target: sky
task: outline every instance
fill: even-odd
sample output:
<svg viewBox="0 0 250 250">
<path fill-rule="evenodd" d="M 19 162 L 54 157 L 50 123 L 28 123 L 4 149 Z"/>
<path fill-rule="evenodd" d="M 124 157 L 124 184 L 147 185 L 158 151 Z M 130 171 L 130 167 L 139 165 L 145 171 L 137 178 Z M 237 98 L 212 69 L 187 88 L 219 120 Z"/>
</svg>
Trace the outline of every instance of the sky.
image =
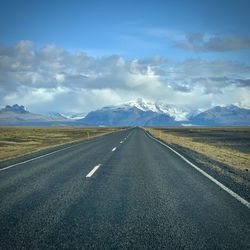
<svg viewBox="0 0 250 250">
<path fill-rule="evenodd" d="M 15 104 L 25 105 L 30 111 L 40 113 L 52 112 L 73 113 L 85 113 L 109 105 L 115 105 L 138 98 L 142 98 L 149 101 L 206 109 L 218 105 L 236 104 L 240 106 L 250 108 L 250 1 L 246 0 L 142 0 L 115 0 L 90 0 L 0 0 L 0 106 Z"/>
</svg>

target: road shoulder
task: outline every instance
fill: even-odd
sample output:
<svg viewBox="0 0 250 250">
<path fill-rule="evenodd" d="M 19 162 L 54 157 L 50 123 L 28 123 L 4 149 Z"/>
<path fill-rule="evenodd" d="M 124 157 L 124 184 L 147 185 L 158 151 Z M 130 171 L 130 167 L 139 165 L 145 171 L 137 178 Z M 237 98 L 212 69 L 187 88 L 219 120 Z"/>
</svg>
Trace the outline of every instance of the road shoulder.
<svg viewBox="0 0 250 250">
<path fill-rule="evenodd" d="M 194 164 L 217 180 L 236 193 L 248 201 L 250 200 L 250 175 L 248 172 L 244 172 L 236 169 L 228 165 L 212 159 L 203 154 L 200 153 L 188 148 L 175 144 L 170 144 L 169 146 L 178 152 Z M 164 141 L 157 137 L 157 139 L 168 145 L 167 141 Z M 151 134 L 147 131 L 151 136 L 156 137 Z"/>
</svg>

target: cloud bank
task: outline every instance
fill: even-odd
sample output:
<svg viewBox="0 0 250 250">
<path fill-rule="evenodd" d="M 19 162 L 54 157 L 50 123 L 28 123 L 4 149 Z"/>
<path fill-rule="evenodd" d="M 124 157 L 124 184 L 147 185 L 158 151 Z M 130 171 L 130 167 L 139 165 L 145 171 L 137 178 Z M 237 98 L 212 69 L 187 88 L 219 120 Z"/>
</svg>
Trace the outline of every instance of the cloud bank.
<svg viewBox="0 0 250 250">
<path fill-rule="evenodd" d="M 141 59 L 127 59 L 117 55 L 101 57 L 94 57 L 81 51 L 70 52 L 51 44 L 37 49 L 31 41 L 21 41 L 13 46 L 0 46 L 0 106 L 16 103 L 26 105 L 31 111 L 38 112 L 54 111 L 65 112 L 86 112 L 107 105 L 115 105 L 138 97 L 153 101 L 158 101 L 175 104 L 206 108 L 216 104 L 224 105 L 232 103 L 239 103 L 250 108 L 250 66 L 239 62 L 220 60 L 211 61 L 199 59 L 191 59 L 180 62 L 175 62 L 166 58 L 156 57 Z M 189 41 L 202 41 L 204 47 L 203 37 L 190 37 Z"/>
<path fill-rule="evenodd" d="M 204 34 L 198 33 L 191 33 L 186 35 L 186 38 L 180 41 L 176 42 L 175 43 L 173 47 L 178 48 L 185 50 L 197 52 L 223 52 L 239 50 L 246 49 L 250 49 L 250 38 L 246 37 L 232 37 L 210 36 L 205 36 Z"/>
</svg>

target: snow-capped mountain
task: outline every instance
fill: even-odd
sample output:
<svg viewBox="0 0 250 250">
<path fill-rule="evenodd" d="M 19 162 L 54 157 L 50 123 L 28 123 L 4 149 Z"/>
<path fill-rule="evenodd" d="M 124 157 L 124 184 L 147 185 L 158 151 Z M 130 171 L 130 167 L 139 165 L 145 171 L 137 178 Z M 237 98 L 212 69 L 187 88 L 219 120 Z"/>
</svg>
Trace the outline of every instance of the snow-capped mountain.
<svg viewBox="0 0 250 250">
<path fill-rule="evenodd" d="M 211 109 L 203 111 L 199 109 L 195 109 L 160 103 L 156 103 L 145 101 L 141 99 L 137 99 L 120 105 L 104 107 L 98 110 L 90 112 L 84 119 L 78 121 L 87 125 L 126 126 L 126 125 L 131 126 L 137 125 L 142 126 L 163 126 L 194 125 L 211 126 L 250 125 L 250 109 L 244 109 L 234 105 L 231 105 L 224 107 L 217 106 Z"/>
<path fill-rule="evenodd" d="M 90 112 L 85 118 L 81 120 L 84 124 L 93 125 L 107 125 L 105 126 L 113 125 L 117 126 L 121 125 L 124 126 L 128 125 L 163 126 L 168 126 L 181 125 L 181 122 L 187 121 L 189 116 L 195 111 L 187 108 L 183 108 L 173 105 L 169 105 L 161 103 L 157 103 L 146 101 L 142 99 L 137 99 L 115 106 L 110 106 L 104 107 L 98 110 Z"/>
<path fill-rule="evenodd" d="M 201 113 L 191 117 L 190 116 L 190 120 L 191 124 L 199 125 L 214 126 L 229 126 L 227 125 L 234 126 L 249 126 L 250 124 L 250 109 L 241 108 L 235 105 L 230 105 L 228 106 L 216 106 Z"/>
<path fill-rule="evenodd" d="M 86 114 L 62 114 L 63 116 L 69 119 L 73 120 L 77 120 L 85 118 Z"/>
<path fill-rule="evenodd" d="M 175 119 L 175 121 L 183 121 L 188 120 L 189 116 L 197 112 L 198 111 L 190 108 L 184 108 L 179 106 L 168 104 L 160 103 L 156 103 L 144 100 L 140 98 L 135 100 L 116 106 L 114 106 L 104 107 L 107 109 L 118 109 L 116 108 L 127 110 L 125 109 L 136 108 L 145 112 L 149 111 L 160 114 L 165 114 Z"/>
<path fill-rule="evenodd" d="M 64 115 L 63 114 L 56 112 L 50 112 L 46 114 L 48 117 L 56 119 L 69 119 Z"/>
<path fill-rule="evenodd" d="M 137 107 L 126 105 L 123 105 L 107 107 L 88 113 L 85 118 L 77 121 L 85 125 L 98 126 L 102 125 L 103 126 L 162 126 L 167 125 L 171 126 L 178 125 L 174 118 L 166 114 L 154 112 L 150 110 L 142 110 Z"/>
<path fill-rule="evenodd" d="M 240 107 L 235 105 L 223 106 L 216 106 L 202 112 L 199 110 L 160 103 L 156 103 L 145 101 L 141 99 L 136 100 L 115 106 L 104 107 L 90 112 L 84 117 L 77 115 L 66 115 L 59 113 L 47 113 L 51 115 L 47 115 L 35 114 L 28 111 L 24 106 L 20 106 L 16 104 L 12 106 L 7 105 L 6 107 L 0 110 L 0 125 L 29 125 L 50 126 L 55 125 L 72 126 L 74 125 L 81 126 L 177 126 L 186 125 L 219 126 L 250 126 L 250 109 Z"/>
<path fill-rule="evenodd" d="M 87 115 L 85 114 L 79 114 L 63 113 L 54 112 L 51 112 L 44 114 L 49 117 L 58 119 L 62 119 L 77 120 L 82 119 Z"/>
</svg>

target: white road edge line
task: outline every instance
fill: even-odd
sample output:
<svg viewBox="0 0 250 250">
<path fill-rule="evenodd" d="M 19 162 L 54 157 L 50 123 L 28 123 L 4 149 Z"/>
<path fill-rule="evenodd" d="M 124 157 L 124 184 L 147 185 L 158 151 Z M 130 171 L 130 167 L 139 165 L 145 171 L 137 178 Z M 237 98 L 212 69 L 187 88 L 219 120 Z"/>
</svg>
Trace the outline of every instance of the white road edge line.
<svg viewBox="0 0 250 250">
<path fill-rule="evenodd" d="M 78 146 L 81 142 L 80 143 L 64 148 L 57 150 L 51 152 L 43 155 L 32 158 L 28 160 L 13 164 L 3 168 L 0 168 L 0 172 L 11 168 L 16 166 L 30 162 L 38 159 L 43 158 L 50 155 L 55 154 L 55 153 L 63 151 L 73 147 Z"/>
<path fill-rule="evenodd" d="M 112 150 L 112 152 L 116 150 L 117 148 L 115 146 Z"/>
<path fill-rule="evenodd" d="M 86 178 L 88 178 L 92 176 L 101 165 L 102 164 L 99 164 L 93 168 L 86 176 Z"/>
<path fill-rule="evenodd" d="M 24 161 L 11 165 L 8 166 L 0 169 L 0 172 L 11 168 L 19 165 L 33 161 L 38 159 L 43 158 L 50 155 L 63 151 L 76 146 L 80 144 L 75 144 L 77 145 L 74 145 L 64 148 L 48 153 L 40 156 L 35 157 L 31 159 Z"/>
<path fill-rule="evenodd" d="M 211 176 L 194 164 L 187 159 L 179 153 L 172 148 L 166 144 L 157 139 L 151 135 L 146 131 L 144 130 L 148 136 L 161 144 L 169 149 L 176 154 L 186 162 L 202 174 L 213 182 L 217 185 L 222 189 L 228 193 L 233 197 L 239 201 L 248 208 L 250 209 L 250 203 L 246 200 L 224 185 Z"/>
</svg>

